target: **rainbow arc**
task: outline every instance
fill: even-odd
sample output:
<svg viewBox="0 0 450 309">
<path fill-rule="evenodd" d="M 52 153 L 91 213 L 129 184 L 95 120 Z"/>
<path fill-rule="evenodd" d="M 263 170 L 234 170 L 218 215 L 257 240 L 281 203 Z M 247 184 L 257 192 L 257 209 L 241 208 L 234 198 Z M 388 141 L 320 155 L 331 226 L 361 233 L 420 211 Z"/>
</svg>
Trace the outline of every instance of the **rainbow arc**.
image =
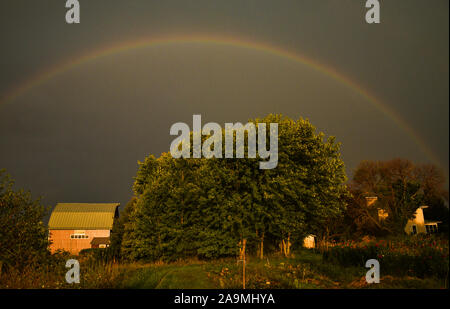
<svg viewBox="0 0 450 309">
<path fill-rule="evenodd" d="M 186 43 L 204 43 L 245 48 L 275 55 L 299 63 L 309 66 L 344 85 L 354 91 L 381 112 L 403 130 L 416 144 L 433 163 L 442 166 L 438 159 L 417 132 L 391 108 L 387 105 L 383 103 L 372 94 L 358 84 L 329 66 L 325 66 L 299 53 L 267 44 L 236 37 L 201 35 L 170 35 L 159 37 L 146 37 L 101 47 L 76 57 L 55 65 L 49 69 L 47 69 L 25 81 L 7 93 L 5 97 L 0 101 L 0 105 L 12 102 L 30 90 L 63 73 L 73 68 L 106 56 L 121 53 L 135 49 L 152 46 Z"/>
</svg>

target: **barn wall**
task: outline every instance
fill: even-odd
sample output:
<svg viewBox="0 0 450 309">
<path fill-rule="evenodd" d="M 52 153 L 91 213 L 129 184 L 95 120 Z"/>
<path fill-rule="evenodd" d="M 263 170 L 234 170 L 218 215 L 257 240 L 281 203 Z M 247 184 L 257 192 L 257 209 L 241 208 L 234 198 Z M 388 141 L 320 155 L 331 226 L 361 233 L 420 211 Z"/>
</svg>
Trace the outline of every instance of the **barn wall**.
<svg viewBox="0 0 450 309">
<path fill-rule="evenodd" d="M 52 242 L 50 249 L 52 253 L 59 249 L 71 252 L 73 254 L 78 254 L 80 250 L 88 248 L 92 248 L 90 243 L 94 237 L 110 237 L 110 230 L 50 230 L 50 235 L 49 237 Z M 70 235 L 82 232 L 83 231 L 85 235 L 89 235 L 87 239 L 71 239 Z"/>
</svg>

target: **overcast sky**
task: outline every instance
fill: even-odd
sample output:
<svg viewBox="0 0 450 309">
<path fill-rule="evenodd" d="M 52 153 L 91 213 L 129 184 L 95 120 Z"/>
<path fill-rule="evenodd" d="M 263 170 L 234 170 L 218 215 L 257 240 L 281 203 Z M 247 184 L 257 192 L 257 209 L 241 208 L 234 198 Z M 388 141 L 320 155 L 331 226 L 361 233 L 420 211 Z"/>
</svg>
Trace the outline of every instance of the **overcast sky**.
<svg viewBox="0 0 450 309">
<path fill-rule="evenodd" d="M 6 97 L 32 77 L 47 71 L 59 63 L 65 63 L 102 48 L 141 38 L 208 35 L 214 37 L 229 37 L 272 46 L 304 55 L 325 67 L 330 67 L 365 89 L 398 114 L 425 143 L 448 175 L 449 127 L 449 21 L 447 0 L 381 0 L 381 24 L 365 23 L 365 0 L 219 1 L 81 0 L 81 23 L 69 25 L 65 21 L 66 8 L 63 0 L 42 0 L 36 1 L 2 0 L 0 7 L 0 168 L 6 168 L 20 187 L 30 189 L 35 196 L 43 195 L 45 203 L 66 202 L 127 202 L 132 195 L 131 188 L 138 162 L 150 154 L 158 155 L 168 150 L 173 137 L 169 135 L 170 125 L 181 120 L 192 126 L 192 114 L 201 114 L 204 122 L 242 122 L 271 113 L 281 113 L 296 119 L 306 117 L 321 131 L 334 136 L 342 143 L 342 152 L 349 177 L 357 164 L 363 159 L 380 160 L 402 157 L 418 162 L 432 162 L 431 158 L 402 127 L 345 84 L 309 66 L 261 50 L 211 43 L 178 43 L 137 48 L 97 58 L 65 71 L 7 101 Z"/>
</svg>

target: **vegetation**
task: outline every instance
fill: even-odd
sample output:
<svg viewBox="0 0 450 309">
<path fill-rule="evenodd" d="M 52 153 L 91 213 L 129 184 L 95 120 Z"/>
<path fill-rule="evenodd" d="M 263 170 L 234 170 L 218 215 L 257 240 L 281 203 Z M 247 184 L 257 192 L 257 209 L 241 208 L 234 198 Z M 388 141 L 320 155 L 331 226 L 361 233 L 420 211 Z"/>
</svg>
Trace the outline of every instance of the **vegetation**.
<svg viewBox="0 0 450 309">
<path fill-rule="evenodd" d="M 192 288 L 203 289 L 238 289 L 243 287 L 242 263 L 238 263 L 235 258 L 226 258 L 207 261 L 195 260 L 188 260 L 169 263 L 158 262 L 154 263 L 143 263 L 139 262 L 127 263 L 108 262 L 77 256 L 80 262 L 81 280 L 80 284 L 66 284 L 64 277 L 67 270 L 64 267 L 65 261 L 61 260 L 60 266 L 50 271 L 46 268 L 36 269 L 29 269 L 24 272 L 7 272 L 0 281 L 0 288 L 44 288 L 59 289 L 108 288 L 157 289 L 188 289 Z M 381 283 L 369 285 L 365 282 L 365 274 L 367 270 L 362 263 L 344 265 L 326 260 L 320 252 L 312 249 L 295 249 L 289 258 L 279 254 L 268 255 L 262 260 L 255 256 L 248 257 L 246 265 L 246 288 L 263 289 L 276 289 L 280 288 L 293 289 L 323 289 L 396 288 L 448 288 L 448 279 L 428 274 L 423 278 L 412 275 L 393 275 L 386 273 L 384 263 L 381 270 Z"/>
<path fill-rule="evenodd" d="M 432 165 L 415 164 L 403 159 L 376 162 L 364 161 L 358 166 L 350 183 L 346 184 L 344 164 L 340 158 L 339 146 L 331 136 L 325 142 L 323 133 L 315 134 L 315 128 L 306 120 L 295 121 L 280 115 L 271 115 L 251 122 L 279 123 L 278 167 L 271 170 L 259 169 L 260 158 L 248 159 L 175 159 L 167 153 L 156 159 L 152 154 L 140 163 L 133 188 L 134 195 L 114 224 L 109 249 L 85 249 L 75 257 L 66 252 L 49 253 L 48 228 L 41 222 L 49 210 L 37 200 L 33 200 L 30 192 L 14 190 L 12 181 L 5 171 L 0 171 L 0 288 L 242 288 L 244 260 L 246 270 L 245 285 L 249 288 L 448 288 L 449 262 L 448 234 L 406 236 L 403 229 L 418 207 L 425 204 L 429 206 L 425 214 L 427 218 L 442 221 L 441 229 L 448 232 L 448 192 L 444 191 L 445 178 L 441 170 Z M 381 265 L 381 284 L 369 285 L 365 282 L 365 261 L 377 258 Z M 81 284 L 65 283 L 65 263 L 69 258 L 76 258 L 81 266 Z M 317 249 L 309 250 L 302 248 L 303 237 L 313 233 L 319 241 Z M 377 196 L 376 207 L 367 206 L 367 196 Z M 389 215 L 383 220 L 378 219 L 378 208 Z"/>
<path fill-rule="evenodd" d="M 361 242 L 349 241 L 335 244 L 327 251 L 323 255 L 325 260 L 334 263 L 344 266 L 362 265 L 369 259 L 376 258 L 382 266 L 383 275 L 408 276 L 423 278 L 428 277 L 447 278 L 449 273 L 449 254 L 448 239 L 426 235 L 417 235 L 413 237 L 407 237 L 388 239 L 389 240 L 381 239 L 377 241 Z"/>
<path fill-rule="evenodd" d="M 171 261 L 181 258 L 196 257 L 206 259 L 235 256 L 247 249 L 263 258 L 264 250 L 272 251 L 280 249 L 285 256 L 289 255 L 293 243 L 300 244 L 306 233 L 324 234 L 326 222 L 340 215 L 345 208 L 344 197 L 347 193 L 344 183 L 346 179 L 343 162 L 340 158 L 339 147 L 331 136 L 326 142 L 322 133 L 316 134 L 315 129 L 306 119 L 296 121 L 277 115 L 270 115 L 262 119 L 255 119 L 254 123 L 278 123 L 279 132 L 278 165 L 276 169 L 262 170 L 258 168 L 259 159 L 175 159 L 169 154 L 163 154 L 159 159 L 149 155 L 140 166 L 134 186 L 137 201 L 126 225 L 121 250 L 123 255 L 134 260 L 154 261 L 158 260 Z"/>
<path fill-rule="evenodd" d="M 438 220 L 442 222 L 440 229 L 444 232 L 448 231 L 448 224 L 449 210 L 445 203 L 448 198 L 448 192 L 444 189 L 445 179 L 443 172 L 435 166 L 430 164 L 415 164 L 405 159 L 395 159 L 386 161 L 362 161 L 355 171 L 353 178 L 348 187 L 351 194 L 347 204 L 347 210 L 342 220 L 334 223 L 334 230 L 340 231 L 341 235 L 352 239 L 368 235 L 377 236 L 400 235 L 404 234 L 404 228 L 407 221 L 412 219 L 417 208 L 423 205 L 430 206 L 425 211 L 425 215 L 428 220 Z M 376 206 L 367 205 L 366 197 L 377 197 Z M 380 220 L 378 214 L 379 209 L 388 215 L 384 220 Z"/>
<path fill-rule="evenodd" d="M 36 265 L 46 261 L 50 256 L 48 249 L 47 230 L 43 222 L 43 218 L 47 213 L 48 209 L 40 204 L 39 200 L 33 200 L 30 192 L 26 192 L 22 190 L 13 190 L 14 183 L 5 170 L 0 170 L 0 249 L 0 270 L 7 270 L 12 268 L 21 269 L 31 264 Z"/>
</svg>

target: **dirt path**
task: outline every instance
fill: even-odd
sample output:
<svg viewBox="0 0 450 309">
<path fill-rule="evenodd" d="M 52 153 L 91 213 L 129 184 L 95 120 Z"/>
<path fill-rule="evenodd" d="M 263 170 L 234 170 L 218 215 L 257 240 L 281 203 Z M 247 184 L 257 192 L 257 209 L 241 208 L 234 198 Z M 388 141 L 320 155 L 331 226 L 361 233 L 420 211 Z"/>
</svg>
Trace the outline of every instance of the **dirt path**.
<svg viewBox="0 0 450 309">
<path fill-rule="evenodd" d="M 158 283 L 155 287 L 155 289 L 158 289 L 159 288 L 161 284 L 164 280 L 169 274 L 174 272 L 174 269 L 167 271 L 161 278 Z"/>
</svg>

